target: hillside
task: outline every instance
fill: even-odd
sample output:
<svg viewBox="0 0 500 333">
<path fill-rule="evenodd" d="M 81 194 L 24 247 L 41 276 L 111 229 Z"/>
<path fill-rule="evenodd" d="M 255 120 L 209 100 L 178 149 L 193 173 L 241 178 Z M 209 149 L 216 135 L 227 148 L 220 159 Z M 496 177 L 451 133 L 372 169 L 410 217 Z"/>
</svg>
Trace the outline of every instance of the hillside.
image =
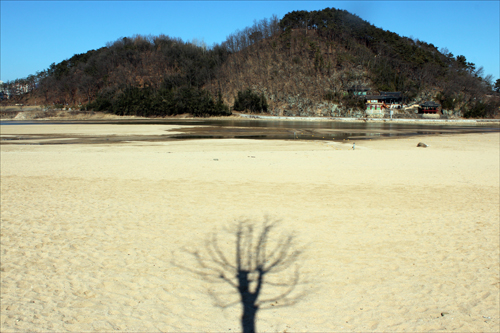
<svg viewBox="0 0 500 333">
<path fill-rule="evenodd" d="M 490 115 L 498 114 L 498 99 L 485 97 L 491 90 L 491 77 L 482 77 L 482 68 L 476 69 L 474 64 L 467 62 L 464 56 L 453 57 L 451 53 L 441 53 L 434 45 L 400 36 L 378 28 L 345 11 L 326 9 L 320 12 L 291 12 L 280 21 L 280 33 L 231 55 L 221 68 L 225 80 L 222 85 L 225 99 L 232 104 L 237 91 L 249 88 L 265 94 L 268 99 L 269 112 L 276 115 L 299 115 L 303 116 L 320 115 L 331 116 L 351 114 L 357 110 L 363 110 L 363 105 L 349 93 L 353 87 L 365 87 L 376 93 L 380 91 L 401 91 L 407 103 L 434 100 L 450 111 L 460 110 L 467 116 Z"/>
<path fill-rule="evenodd" d="M 353 89 L 361 87 L 374 94 L 384 91 L 400 91 L 406 104 L 429 100 L 437 101 L 448 114 L 454 113 L 470 117 L 498 117 L 500 99 L 494 90 L 491 76 L 485 76 L 482 68 L 468 62 L 464 56 L 455 56 L 447 50 L 438 50 L 434 45 L 404 37 L 376 27 L 346 11 L 327 8 L 321 11 L 300 11 L 288 13 L 280 20 L 276 17 L 265 19 L 231 35 L 221 44 L 209 48 L 166 36 L 137 36 L 119 39 L 103 48 L 74 56 L 18 83 L 29 83 L 28 92 L 17 97 L 17 101 L 38 99 L 38 103 L 79 106 L 83 109 L 102 110 L 121 115 L 168 116 L 182 113 L 205 116 L 230 114 L 230 108 L 248 104 L 235 103 L 236 96 L 245 92 L 262 102 L 254 112 L 266 112 L 274 115 L 329 116 L 362 115 L 365 107 L 363 99 L 353 96 Z"/>
</svg>

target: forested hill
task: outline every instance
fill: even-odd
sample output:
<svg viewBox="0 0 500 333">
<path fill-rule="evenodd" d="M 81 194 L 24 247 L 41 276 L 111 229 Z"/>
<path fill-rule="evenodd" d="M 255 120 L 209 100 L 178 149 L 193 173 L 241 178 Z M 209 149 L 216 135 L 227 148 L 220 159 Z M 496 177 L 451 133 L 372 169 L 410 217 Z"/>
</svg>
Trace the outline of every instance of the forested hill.
<svg viewBox="0 0 500 333">
<path fill-rule="evenodd" d="M 230 35 L 223 43 L 210 47 L 198 42 L 187 42 L 166 36 L 138 36 L 122 38 L 99 49 L 76 55 L 24 80 L 34 88 L 22 98 L 37 98 L 47 104 L 68 104 L 126 115 L 164 116 L 185 113 L 201 116 L 230 114 L 229 108 L 241 111 L 264 112 L 277 115 L 326 116 L 342 115 L 364 108 L 364 102 L 352 95 L 353 88 L 360 87 L 370 89 L 373 94 L 382 91 L 401 91 L 406 102 L 432 100 L 439 102 L 444 110 L 459 111 L 467 117 L 485 117 L 498 116 L 500 80 L 493 86 L 492 77 L 462 56 L 455 56 L 445 49 L 378 28 L 347 11 L 328 8 L 320 11 L 295 11 L 287 14 L 280 20 L 276 16 L 256 22 L 251 26 Z"/>
</svg>

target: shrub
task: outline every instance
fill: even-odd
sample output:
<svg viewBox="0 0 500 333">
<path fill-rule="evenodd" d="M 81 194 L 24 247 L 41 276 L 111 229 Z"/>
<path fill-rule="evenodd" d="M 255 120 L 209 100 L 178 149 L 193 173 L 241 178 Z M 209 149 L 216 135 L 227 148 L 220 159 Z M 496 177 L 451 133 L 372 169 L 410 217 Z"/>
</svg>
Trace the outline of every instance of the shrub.
<svg viewBox="0 0 500 333">
<path fill-rule="evenodd" d="M 449 110 L 453 110 L 456 106 L 456 98 L 452 95 L 448 93 L 442 92 L 441 92 L 436 95 L 435 99 L 440 103 L 443 109 Z"/>
<path fill-rule="evenodd" d="M 339 102 L 341 98 L 341 94 L 339 92 L 327 91 L 323 97 L 325 100 L 338 103 Z"/>
<path fill-rule="evenodd" d="M 194 116 L 204 117 L 207 116 L 225 116 L 230 115 L 229 107 L 223 103 L 220 92 L 216 101 L 208 91 L 194 87 L 183 86 L 178 88 L 173 88 L 165 85 L 157 90 L 149 87 L 145 88 L 132 87 L 128 87 L 116 95 L 112 93 L 99 95 L 94 102 L 87 105 L 86 109 L 92 109 L 96 111 L 107 111 L 119 115 L 132 115 L 146 117 L 160 117 L 169 116 L 186 113 L 190 113 Z"/>
<path fill-rule="evenodd" d="M 464 118 L 486 118 L 490 117 L 494 118 L 499 116 L 500 110 L 500 101 L 496 100 L 491 100 L 486 102 L 478 101 L 469 106 L 464 113 Z"/>
<path fill-rule="evenodd" d="M 234 106 L 234 110 L 239 111 L 244 111 L 248 110 L 251 112 L 267 112 L 268 107 L 266 99 L 263 93 L 259 95 L 259 94 L 252 92 L 251 89 L 248 89 L 244 91 L 239 91 L 235 99 Z"/>
</svg>

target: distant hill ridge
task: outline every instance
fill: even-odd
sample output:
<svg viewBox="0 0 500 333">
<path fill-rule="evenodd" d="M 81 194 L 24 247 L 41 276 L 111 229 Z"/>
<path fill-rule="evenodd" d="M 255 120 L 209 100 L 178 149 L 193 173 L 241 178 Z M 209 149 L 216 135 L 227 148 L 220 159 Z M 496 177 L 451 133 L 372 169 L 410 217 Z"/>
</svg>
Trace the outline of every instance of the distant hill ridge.
<svg viewBox="0 0 500 333">
<path fill-rule="evenodd" d="M 344 10 L 327 8 L 320 11 L 295 11 L 287 14 L 280 20 L 275 16 L 257 22 L 252 26 L 232 34 L 222 43 L 208 48 L 201 42 L 187 42 L 166 36 L 139 36 L 122 38 L 99 49 L 76 55 L 18 82 L 32 85 L 33 89 L 19 98 L 36 98 L 44 104 L 69 104 L 126 115 L 164 116 L 186 113 L 202 116 L 230 114 L 229 107 L 233 107 L 238 92 L 249 90 L 266 99 L 267 103 L 260 111 L 274 115 L 319 116 L 343 116 L 364 111 L 364 101 L 353 94 L 358 86 L 375 94 L 381 91 L 400 91 L 407 103 L 428 100 L 437 101 L 445 110 L 460 111 L 465 117 L 498 117 L 500 100 L 493 88 L 492 77 L 462 56 L 455 56 L 446 49 L 438 50 L 436 46 L 381 29 Z"/>
</svg>

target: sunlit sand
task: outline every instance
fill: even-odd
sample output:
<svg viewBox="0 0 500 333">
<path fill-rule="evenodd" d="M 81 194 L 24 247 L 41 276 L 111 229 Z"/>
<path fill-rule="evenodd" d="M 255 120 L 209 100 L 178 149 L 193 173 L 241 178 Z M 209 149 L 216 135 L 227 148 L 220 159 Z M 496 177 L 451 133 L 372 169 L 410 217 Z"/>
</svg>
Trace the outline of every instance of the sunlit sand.
<svg viewBox="0 0 500 333">
<path fill-rule="evenodd" d="M 183 248 L 203 249 L 207 234 L 244 218 L 260 222 L 266 217 L 279 220 L 283 232 L 296 232 L 298 244 L 305 249 L 299 263 L 301 276 L 311 281 L 309 294 L 295 305 L 263 311 L 257 313 L 257 330 L 269 332 L 326 331 L 499 331 L 499 265 L 500 137 L 499 133 L 419 137 L 357 142 L 353 151 L 351 142 L 312 141 L 204 140 L 157 142 L 128 142 L 116 144 L 1 145 L 1 331 L 192 331 L 232 332 L 240 330 L 240 305 L 220 309 L 208 292 L 219 294 L 231 291 L 227 284 L 204 283 L 199 277 L 171 264 Z M 176 128 L 160 125 L 130 126 L 94 125 L 42 125 L 45 132 L 114 135 L 144 135 Z M 41 126 L 1 126 L 2 136 L 36 133 Z M 430 147 L 417 149 L 418 142 L 424 142 Z"/>
</svg>

